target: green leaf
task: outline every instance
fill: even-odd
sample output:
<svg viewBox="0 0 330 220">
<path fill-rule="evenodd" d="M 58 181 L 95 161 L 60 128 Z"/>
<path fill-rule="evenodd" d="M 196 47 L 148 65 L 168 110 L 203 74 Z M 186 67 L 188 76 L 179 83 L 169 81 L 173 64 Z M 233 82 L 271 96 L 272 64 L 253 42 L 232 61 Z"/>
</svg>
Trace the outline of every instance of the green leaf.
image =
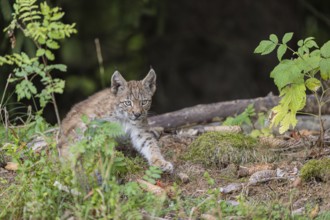
<svg viewBox="0 0 330 220">
<path fill-rule="evenodd" d="M 330 79 L 330 58 L 322 58 L 320 61 L 320 71 L 321 77 L 323 80 L 327 80 Z"/>
<path fill-rule="evenodd" d="M 303 56 L 304 54 L 304 47 L 299 47 L 297 52 L 298 52 L 299 57 L 300 56 Z"/>
<path fill-rule="evenodd" d="M 274 81 L 280 91 L 283 87 L 284 87 L 290 84 L 296 84 L 303 83 L 304 81 L 304 76 L 301 72 L 301 71 L 294 62 L 295 61 L 289 60 L 282 60 L 273 70 L 271 73 L 270 77 L 275 79 L 274 80 Z"/>
<path fill-rule="evenodd" d="M 273 41 L 266 40 L 262 40 L 259 44 L 257 48 L 255 49 L 254 53 L 260 53 L 262 55 L 268 54 L 274 50 L 276 46 L 277 45 L 272 42 Z"/>
<path fill-rule="evenodd" d="M 269 38 L 274 44 L 277 44 L 278 42 L 278 38 L 275 34 L 271 34 Z"/>
<path fill-rule="evenodd" d="M 281 123 L 281 125 L 279 129 L 279 133 L 282 134 L 288 130 L 289 130 L 290 126 L 295 127 L 297 123 L 296 115 L 292 112 L 288 112 L 284 117 Z"/>
<path fill-rule="evenodd" d="M 292 39 L 293 35 L 293 32 L 288 32 L 290 33 L 286 33 L 283 37 L 282 39 L 282 43 L 285 44 Z"/>
<path fill-rule="evenodd" d="M 46 44 L 48 48 L 53 49 L 59 49 L 60 46 L 59 45 L 56 41 L 52 40 L 47 40 Z"/>
<path fill-rule="evenodd" d="M 27 54 L 23 52 L 21 52 L 21 56 L 22 62 L 27 64 L 31 64 L 31 61 Z"/>
<path fill-rule="evenodd" d="M 314 92 L 315 92 L 320 88 L 321 84 L 321 83 L 318 79 L 314 78 L 310 78 L 306 80 L 305 84 L 308 89 Z"/>
<path fill-rule="evenodd" d="M 303 47 L 303 42 L 304 44 L 303 40 L 299 40 L 297 44 L 297 45 L 301 47 L 302 45 Z"/>
<path fill-rule="evenodd" d="M 320 50 L 321 52 L 322 57 L 326 58 L 330 58 L 330 41 L 327 42 L 322 46 Z"/>
<path fill-rule="evenodd" d="M 299 58 L 294 59 L 294 62 L 297 66 L 302 72 L 308 74 L 306 73 L 311 74 L 311 71 L 316 70 L 319 68 L 320 58 L 321 57 L 316 55 L 314 56 L 310 56 L 310 54 L 305 54 L 301 57 L 297 57 Z"/>
<path fill-rule="evenodd" d="M 310 56 L 316 56 L 320 57 L 321 56 L 320 51 L 319 49 L 317 49 L 313 50 L 310 54 Z"/>
<path fill-rule="evenodd" d="M 47 50 L 46 49 L 45 54 L 47 58 L 47 59 L 51 60 L 51 61 L 55 59 L 55 57 L 53 53 L 49 50 Z"/>
<path fill-rule="evenodd" d="M 46 15 L 50 13 L 50 8 L 46 2 L 44 2 L 40 4 L 41 13 L 44 15 Z"/>
<path fill-rule="evenodd" d="M 306 88 L 303 82 L 302 84 L 297 84 L 290 86 L 285 87 L 282 91 L 281 90 L 280 96 L 283 97 L 280 102 L 280 104 L 285 105 L 287 105 L 290 110 L 294 112 L 296 112 L 300 110 L 305 106 L 306 100 L 306 92 L 305 94 Z"/>
<path fill-rule="evenodd" d="M 277 52 L 277 57 L 279 61 L 281 61 L 283 56 L 285 53 L 287 49 L 287 46 L 284 44 L 282 44 L 278 47 Z"/>
<path fill-rule="evenodd" d="M 288 130 L 291 127 L 295 127 L 297 123 L 296 115 L 298 111 L 302 109 L 306 104 L 306 92 L 305 94 L 306 88 L 303 83 L 301 84 L 296 84 L 286 87 L 281 91 L 280 96 L 282 97 L 279 103 L 279 105 L 275 106 L 272 110 L 275 116 L 271 119 L 271 127 L 280 125 L 279 131 L 281 134 Z"/>
<path fill-rule="evenodd" d="M 306 42 L 305 45 L 307 48 L 311 48 L 316 47 L 314 48 L 319 48 L 317 44 L 314 40 L 310 40 Z"/>
<path fill-rule="evenodd" d="M 277 45 L 276 44 L 272 42 L 272 44 L 268 45 L 265 49 L 263 53 L 260 55 L 266 55 L 270 53 L 275 49 Z"/>
<path fill-rule="evenodd" d="M 23 98 L 31 99 L 32 95 L 37 93 L 36 87 L 33 85 L 31 81 L 25 79 L 20 82 L 20 83 L 16 85 L 15 91 L 17 95 L 19 101 L 20 100 Z"/>
<path fill-rule="evenodd" d="M 310 37 L 306 38 L 303 42 L 303 44 L 306 44 L 307 42 L 315 39 L 315 37 Z"/>
<path fill-rule="evenodd" d="M 44 55 L 45 53 L 45 49 L 41 48 L 39 48 L 36 53 L 36 56 L 39 57 Z"/>
<path fill-rule="evenodd" d="M 45 71 L 50 71 L 54 69 L 56 69 L 62 72 L 66 72 L 67 70 L 67 66 L 63 64 L 56 64 L 52 65 L 48 65 L 45 69 Z"/>
<path fill-rule="evenodd" d="M 53 14 L 53 16 L 49 19 L 52 21 L 56 21 L 60 19 L 64 16 L 64 12 L 60 12 Z"/>
<path fill-rule="evenodd" d="M 53 90 L 54 93 L 57 93 L 62 94 L 65 86 L 65 81 L 60 79 L 54 79 Z"/>
<path fill-rule="evenodd" d="M 231 117 L 227 117 L 225 121 L 224 120 L 223 125 L 239 125 L 246 124 L 251 125 L 252 123 L 250 117 L 255 116 L 255 110 L 253 106 L 253 104 L 249 104 L 246 109 L 240 114 L 235 117 L 236 118 Z"/>
<path fill-rule="evenodd" d="M 43 37 L 42 36 L 38 37 L 38 40 L 37 40 L 39 44 L 41 44 L 42 45 L 46 43 L 46 39 Z"/>
</svg>

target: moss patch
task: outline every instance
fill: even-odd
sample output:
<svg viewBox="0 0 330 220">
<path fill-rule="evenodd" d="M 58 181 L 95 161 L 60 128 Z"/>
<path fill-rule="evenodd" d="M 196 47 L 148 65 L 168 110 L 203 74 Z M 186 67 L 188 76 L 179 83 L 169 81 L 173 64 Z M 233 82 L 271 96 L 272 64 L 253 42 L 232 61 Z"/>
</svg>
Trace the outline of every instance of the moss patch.
<svg viewBox="0 0 330 220">
<path fill-rule="evenodd" d="M 232 163 L 239 164 L 249 162 L 259 161 L 257 150 L 256 151 L 257 140 L 251 137 L 247 136 L 243 134 L 231 134 L 220 132 L 207 132 L 198 137 L 195 141 L 193 141 L 189 147 L 187 152 L 183 155 L 183 159 L 208 166 L 216 166 L 220 168 L 226 167 L 228 164 Z"/>
<path fill-rule="evenodd" d="M 324 159 L 316 160 L 314 159 L 309 161 L 303 166 L 301 170 L 300 175 L 303 180 L 308 181 L 312 179 L 320 180 L 325 182 L 330 180 L 330 158 L 322 158 Z"/>
</svg>

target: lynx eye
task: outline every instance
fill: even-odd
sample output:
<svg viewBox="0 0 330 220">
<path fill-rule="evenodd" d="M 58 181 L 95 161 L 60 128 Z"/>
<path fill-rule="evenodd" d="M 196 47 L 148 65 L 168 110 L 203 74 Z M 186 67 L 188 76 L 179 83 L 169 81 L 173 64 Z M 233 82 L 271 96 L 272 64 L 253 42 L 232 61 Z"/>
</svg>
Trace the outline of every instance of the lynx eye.
<svg viewBox="0 0 330 220">
<path fill-rule="evenodd" d="M 125 106 L 132 106 L 132 102 L 130 101 L 124 101 Z"/>
<path fill-rule="evenodd" d="M 143 105 L 143 106 L 148 104 L 149 102 L 149 100 L 142 100 L 141 104 Z"/>
</svg>

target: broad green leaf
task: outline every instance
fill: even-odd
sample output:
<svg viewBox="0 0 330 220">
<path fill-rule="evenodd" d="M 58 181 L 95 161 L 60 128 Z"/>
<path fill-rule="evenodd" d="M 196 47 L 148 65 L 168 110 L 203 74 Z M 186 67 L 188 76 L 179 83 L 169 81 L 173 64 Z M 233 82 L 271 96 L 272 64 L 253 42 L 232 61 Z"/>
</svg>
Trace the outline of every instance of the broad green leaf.
<svg viewBox="0 0 330 220">
<path fill-rule="evenodd" d="M 285 44 L 292 39 L 293 35 L 293 32 L 288 32 L 290 33 L 286 33 L 283 37 L 282 39 L 282 43 Z"/>
<path fill-rule="evenodd" d="M 320 51 L 319 49 L 317 49 L 313 50 L 310 54 L 310 56 L 316 56 L 320 57 L 321 56 Z"/>
<path fill-rule="evenodd" d="M 277 44 L 278 42 L 278 38 L 275 34 L 271 34 L 269 38 L 273 43 Z"/>
<path fill-rule="evenodd" d="M 301 110 L 305 105 L 306 103 L 306 88 L 304 84 L 293 84 L 295 85 L 288 86 L 284 88 L 281 92 L 280 96 L 282 97 L 279 103 L 279 105 L 275 106 L 272 110 L 275 115 L 274 116 L 271 121 L 271 127 L 280 125 L 279 131 L 280 133 L 284 133 L 286 131 L 291 127 L 289 126 L 295 127 L 297 122 L 296 117 L 297 111 Z"/>
<path fill-rule="evenodd" d="M 285 87 L 280 93 L 280 95 L 282 98 L 280 102 L 280 104 L 288 107 L 288 109 L 294 112 L 296 112 L 300 110 L 305 106 L 306 102 L 306 88 L 303 82 L 300 84 L 296 84 L 289 86 Z"/>
<path fill-rule="evenodd" d="M 296 115 L 292 112 L 287 112 L 289 113 L 285 115 L 281 123 L 280 124 L 279 133 L 282 134 L 288 130 L 289 130 L 289 129 L 291 125 L 293 129 L 296 126 L 297 122 Z"/>
<path fill-rule="evenodd" d="M 301 71 L 294 62 L 295 61 L 289 60 L 282 60 L 273 70 L 271 73 L 270 77 L 275 79 L 274 80 L 274 81 L 280 91 L 283 87 L 284 87 L 290 84 L 296 84 L 303 83 L 304 81 L 304 76 L 301 72 Z"/>
<path fill-rule="evenodd" d="M 314 37 L 309 37 L 307 38 L 303 41 L 305 45 L 308 41 L 314 40 L 316 38 Z"/>
<path fill-rule="evenodd" d="M 330 58 L 330 41 L 327 42 L 322 46 L 320 50 L 321 52 L 322 57 L 326 58 Z"/>
<path fill-rule="evenodd" d="M 317 44 L 314 40 L 310 40 L 306 42 L 305 45 L 307 48 L 311 48 L 316 47 L 314 48 L 319 48 Z"/>
<path fill-rule="evenodd" d="M 300 70 L 304 73 L 312 74 L 311 70 L 317 70 L 319 67 L 320 60 L 320 56 L 310 56 L 309 54 L 305 54 L 301 57 L 297 57 L 299 58 L 294 59 L 294 62 Z"/>
<path fill-rule="evenodd" d="M 277 52 L 277 57 L 279 61 L 281 61 L 283 56 L 285 53 L 287 49 L 287 46 L 284 44 L 282 44 L 278 47 Z"/>
<path fill-rule="evenodd" d="M 44 55 L 45 53 L 45 49 L 41 48 L 39 48 L 36 53 L 36 56 L 39 57 Z"/>
<path fill-rule="evenodd" d="M 47 58 L 47 59 L 51 60 L 51 61 L 55 59 L 55 57 L 53 53 L 49 50 L 47 50 L 46 49 L 45 54 Z"/>
<path fill-rule="evenodd" d="M 259 44 L 257 48 L 255 49 L 254 53 L 259 53 L 263 55 L 264 55 L 265 52 L 268 52 L 266 51 L 270 49 L 267 48 L 271 48 L 274 44 L 272 41 L 266 40 L 262 40 Z M 269 54 L 271 52 L 270 50 Z M 276 48 L 276 45 L 275 46 Z"/>
<path fill-rule="evenodd" d="M 303 47 L 299 47 L 297 52 L 298 52 L 299 57 L 300 56 L 303 56 L 304 54 L 304 48 Z"/>
<path fill-rule="evenodd" d="M 318 79 L 314 78 L 310 78 L 306 80 L 305 84 L 308 89 L 314 92 L 315 92 L 320 88 L 321 84 L 321 83 Z"/>
<path fill-rule="evenodd" d="M 297 45 L 301 47 L 302 46 L 303 46 L 304 41 L 303 40 L 299 40 L 297 44 Z"/>
<path fill-rule="evenodd" d="M 261 55 L 266 55 L 270 53 L 276 48 L 277 44 L 276 44 L 272 42 L 272 44 L 269 44 L 265 49 Z"/>
<path fill-rule="evenodd" d="M 320 61 L 320 71 L 321 77 L 323 80 L 327 80 L 330 79 L 330 58 L 322 58 Z"/>
</svg>

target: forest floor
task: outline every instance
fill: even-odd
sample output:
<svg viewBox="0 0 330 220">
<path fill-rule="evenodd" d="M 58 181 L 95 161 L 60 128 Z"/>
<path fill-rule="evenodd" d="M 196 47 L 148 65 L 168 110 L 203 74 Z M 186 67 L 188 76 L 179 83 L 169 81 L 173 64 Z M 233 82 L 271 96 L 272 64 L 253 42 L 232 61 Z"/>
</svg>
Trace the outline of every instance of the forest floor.
<svg viewBox="0 0 330 220">
<path fill-rule="evenodd" d="M 210 189 L 219 189 L 219 200 L 224 201 L 234 206 L 238 205 L 243 197 L 246 204 L 259 205 L 272 208 L 275 204 L 279 204 L 292 214 L 299 214 L 311 219 L 323 213 L 328 213 L 330 209 L 330 188 L 329 179 L 321 179 L 317 177 L 313 177 L 308 181 L 304 181 L 300 176 L 300 172 L 305 163 L 314 158 L 318 159 L 325 158 L 329 158 L 329 147 L 320 148 L 305 145 L 292 149 L 290 144 L 284 146 L 273 148 L 266 147 L 259 141 L 254 144 L 255 149 L 252 149 L 252 159 L 250 160 L 246 152 L 241 157 L 246 157 L 243 161 L 237 162 L 237 157 L 231 157 L 235 152 L 231 151 L 223 158 L 216 158 L 220 155 L 213 151 L 214 157 L 205 157 L 204 161 L 199 158 L 196 160 L 187 157 L 187 153 L 192 151 L 193 142 L 201 144 L 195 141 L 206 133 L 197 135 L 197 132 L 190 132 L 174 131 L 170 133 L 164 133 L 160 136 L 159 140 L 162 152 L 167 160 L 172 162 L 175 168 L 173 174 L 168 174 L 164 173 L 158 181 L 156 186 L 165 190 L 169 197 L 173 196 L 168 189 L 176 185 L 180 191 L 180 195 L 184 200 L 201 198 L 200 204 L 209 197 Z M 199 204 L 194 203 L 181 219 L 189 219 L 188 213 L 195 217 L 206 213 L 205 219 L 217 219 L 213 211 L 209 209 L 209 213 L 199 209 Z M 0 169 L 0 187 L 6 187 L 14 182 L 16 174 L 16 172 L 5 169 L 3 165 Z M 144 161 L 142 162 L 143 170 L 125 177 L 125 181 L 135 181 L 139 179 L 143 179 L 144 171 L 148 169 L 148 164 Z M 284 141 L 290 143 L 299 142 L 302 137 L 297 137 L 294 132 L 292 137 L 287 137 Z M 135 151 L 129 150 L 124 150 L 126 155 L 130 157 L 140 157 Z M 163 218 L 168 219 L 175 219 L 178 217 L 169 213 Z M 212 142 L 210 143 L 221 146 L 221 142 Z M 217 148 L 210 149 L 214 151 L 220 150 Z M 244 151 L 244 149 L 238 149 L 238 151 Z M 223 144 L 228 147 L 228 143 Z M 220 139 L 224 139 L 222 135 Z M 259 177 L 256 173 L 260 173 Z"/>
<path fill-rule="evenodd" d="M 272 162 L 267 162 L 263 159 L 245 163 L 231 163 L 218 165 L 207 162 L 208 166 L 202 161 L 190 161 L 182 156 L 191 150 L 191 143 L 197 139 L 199 135 L 180 134 L 180 132 L 175 132 L 178 134 L 164 134 L 160 139 L 162 150 L 166 158 L 174 163 L 175 171 L 173 175 L 163 175 L 160 185 L 164 188 L 178 182 L 183 197 L 199 197 L 208 198 L 208 189 L 217 188 L 222 192 L 219 198 L 231 204 L 238 204 L 239 197 L 243 195 L 247 203 L 252 204 L 261 204 L 270 207 L 274 204 L 280 204 L 288 208 L 291 213 L 307 216 L 307 218 L 314 218 L 320 213 L 329 212 L 330 208 L 330 185 L 328 180 L 324 181 L 313 177 L 308 181 L 302 180 L 300 176 L 300 170 L 306 162 L 313 158 L 330 158 L 322 155 L 329 155 L 329 148 L 320 149 L 317 147 L 306 146 L 290 149 L 290 144 L 278 151 L 268 151 L 273 155 Z M 254 184 L 250 184 L 252 174 L 267 172 L 270 170 L 282 173 L 281 177 L 275 175 L 275 178 L 269 177 L 261 178 Z M 203 178 L 206 171 L 214 181 L 211 186 L 207 178 Z M 291 136 L 284 141 L 291 142 L 295 142 Z M 211 161 L 215 158 L 203 158 L 207 161 Z M 133 177 L 142 179 L 142 175 Z M 328 215 L 320 219 L 327 219 Z M 255 154 L 257 157 L 262 155 Z"/>
<path fill-rule="evenodd" d="M 210 186 L 207 181 L 202 175 L 207 171 L 215 181 L 214 187 L 226 189 L 227 186 L 233 183 L 248 183 L 250 175 L 246 175 L 243 177 L 239 177 L 240 167 L 253 168 L 260 167 L 266 167 L 267 170 L 273 170 L 280 169 L 288 178 L 271 179 L 268 181 L 261 181 L 256 184 L 243 186 L 243 187 L 228 193 L 222 193 L 222 199 L 233 202 L 237 201 L 238 196 L 243 193 L 246 199 L 252 203 L 259 203 L 264 204 L 276 202 L 291 208 L 291 211 L 295 213 L 305 213 L 311 212 L 316 209 L 321 212 L 330 210 L 330 186 L 329 182 L 320 181 L 315 179 L 307 182 L 301 180 L 299 176 L 299 172 L 302 167 L 309 159 L 311 155 L 306 155 L 307 147 L 303 147 L 296 151 L 293 156 L 287 152 L 281 156 L 275 161 L 271 163 L 251 163 L 236 165 L 238 164 L 228 164 L 223 169 L 216 166 L 208 166 L 184 160 L 180 158 L 181 154 L 189 150 L 190 143 L 197 137 L 171 134 L 164 136 L 159 140 L 164 147 L 163 151 L 169 160 L 173 162 L 177 173 L 186 173 L 190 180 L 179 185 L 184 195 L 189 196 L 199 196 L 206 193 Z M 176 180 L 172 176 L 168 176 L 163 180 L 165 185 L 170 185 Z M 330 149 L 323 149 L 322 152 L 326 152 Z M 206 161 L 211 158 L 205 158 Z M 259 171 L 266 169 L 262 168 Z"/>
</svg>

